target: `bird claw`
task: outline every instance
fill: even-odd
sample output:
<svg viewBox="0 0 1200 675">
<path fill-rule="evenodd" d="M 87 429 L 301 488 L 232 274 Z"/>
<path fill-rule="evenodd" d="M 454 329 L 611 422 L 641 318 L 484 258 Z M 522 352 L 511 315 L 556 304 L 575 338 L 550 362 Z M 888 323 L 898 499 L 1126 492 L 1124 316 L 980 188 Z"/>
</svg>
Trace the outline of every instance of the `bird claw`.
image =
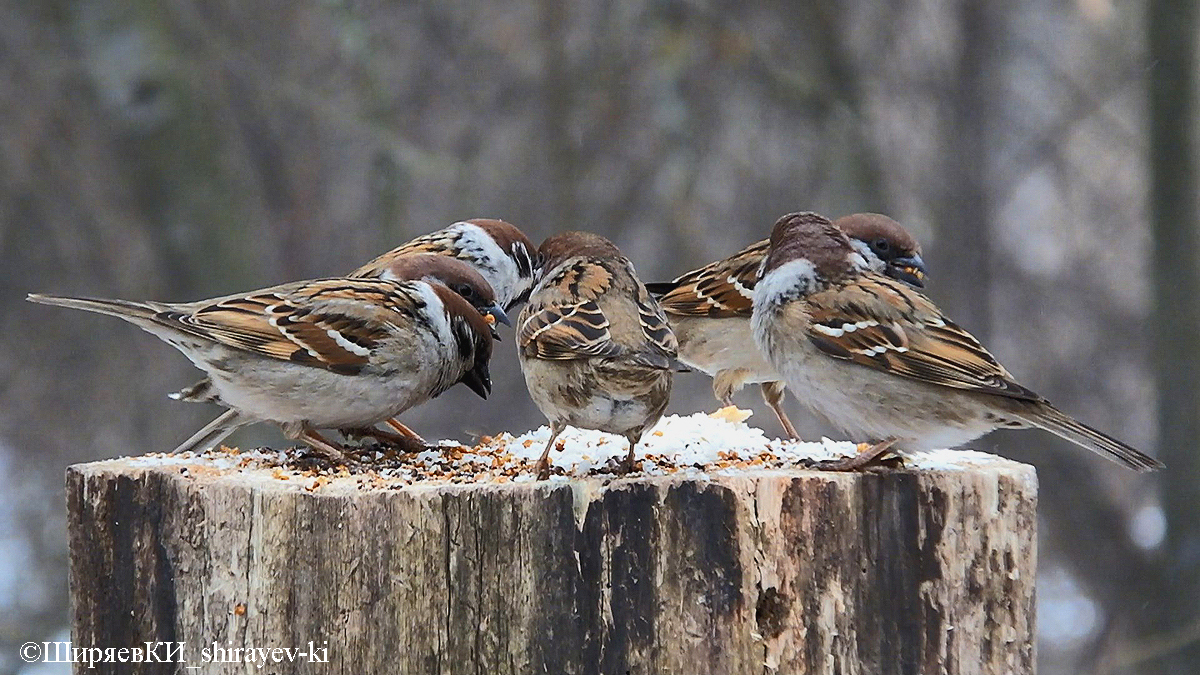
<svg viewBox="0 0 1200 675">
<path fill-rule="evenodd" d="M 310 446 L 294 446 L 293 451 L 297 453 L 294 463 L 298 467 L 320 471 L 335 471 L 342 467 L 352 471 L 363 466 L 363 462 L 349 452 L 336 456 L 317 450 Z"/>
<path fill-rule="evenodd" d="M 626 456 L 620 458 L 613 456 L 602 466 L 602 472 L 618 475 L 624 475 L 642 471 L 642 462 L 636 459 L 632 460 Z"/>
<path fill-rule="evenodd" d="M 860 471 L 876 467 L 891 469 L 904 468 L 903 457 L 890 451 L 897 439 L 889 439 L 866 447 L 855 456 L 834 460 L 824 460 L 812 464 L 810 468 L 821 471 L 836 471 L 841 472 Z"/>
<path fill-rule="evenodd" d="M 541 481 L 549 480 L 551 470 L 551 465 L 549 461 L 540 460 L 535 463 L 534 470 L 536 476 L 536 480 Z"/>
</svg>

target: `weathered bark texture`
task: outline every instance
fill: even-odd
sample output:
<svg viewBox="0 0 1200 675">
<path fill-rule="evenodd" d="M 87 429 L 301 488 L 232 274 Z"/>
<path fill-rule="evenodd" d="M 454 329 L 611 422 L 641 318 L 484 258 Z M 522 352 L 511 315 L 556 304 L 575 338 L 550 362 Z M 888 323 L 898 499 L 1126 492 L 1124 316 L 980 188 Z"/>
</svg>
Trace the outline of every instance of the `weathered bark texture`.
<svg viewBox="0 0 1200 675">
<path fill-rule="evenodd" d="M 328 643 L 329 664 L 270 664 L 276 673 L 671 673 L 1012 674 L 1034 672 L 1035 477 L 1033 468 L 1001 460 L 951 470 L 854 474 L 766 471 L 723 476 L 381 489 L 352 478 L 337 478 L 311 492 L 302 481 L 273 481 L 267 472 L 222 471 L 116 460 L 75 466 L 67 472 L 74 645 L 121 646 L 158 641 L 187 642 L 185 654 L 193 666 L 203 645 L 283 647 Z M 172 672 L 176 666 L 129 664 L 121 672 Z"/>
</svg>

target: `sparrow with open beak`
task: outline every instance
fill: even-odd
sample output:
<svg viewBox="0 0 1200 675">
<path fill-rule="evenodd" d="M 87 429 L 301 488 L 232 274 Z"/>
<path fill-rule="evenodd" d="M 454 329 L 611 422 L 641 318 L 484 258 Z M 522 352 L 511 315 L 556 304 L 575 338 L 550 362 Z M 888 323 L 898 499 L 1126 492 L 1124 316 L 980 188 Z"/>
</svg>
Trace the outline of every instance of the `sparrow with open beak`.
<svg viewBox="0 0 1200 675">
<path fill-rule="evenodd" d="M 774 227 L 754 295 L 752 325 L 756 343 L 799 400 L 857 439 L 880 441 L 845 467 L 849 468 L 869 462 L 893 445 L 898 450 L 953 448 L 998 428 L 1041 428 L 1139 472 L 1162 467 L 1157 460 L 1062 413 L 1041 396 L 1021 385 L 974 337 L 947 318 L 928 298 L 906 285 L 872 270 L 844 232 L 816 213 L 784 215 Z"/>
<path fill-rule="evenodd" d="M 639 280 L 631 263 L 608 239 L 586 232 L 568 232 L 549 237 L 539 248 L 544 270 L 519 318 L 517 328 L 518 356 L 530 395 L 550 423 L 551 436 L 536 466 L 539 480 L 549 476 L 549 455 L 559 434 L 567 425 L 622 435 L 628 440 L 628 451 L 621 468 L 626 472 L 635 469 L 634 449 L 645 431 L 660 418 L 669 401 L 677 344 L 660 307 Z"/>
<path fill-rule="evenodd" d="M 29 301 L 113 315 L 131 322 L 174 346 L 208 375 L 217 400 L 229 409 L 178 447 L 175 452 L 202 449 L 217 443 L 235 429 L 254 422 L 276 422 L 288 438 L 300 440 L 332 460 L 346 460 L 342 447 L 320 436 L 318 429 L 364 429 L 428 400 L 461 381 L 485 399 L 491 387 L 488 365 L 492 349 L 491 327 L 478 312 L 458 294 L 438 282 L 333 278 L 291 283 L 242 294 L 190 303 L 135 302 L 30 294 Z"/>
<path fill-rule="evenodd" d="M 712 376 L 714 396 L 726 406 L 732 405 L 732 396 L 747 383 L 759 383 L 764 400 L 775 413 L 786 433 L 792 438 L 799 438 L 783 407 L 786 389 L 779 375 L 754 345 L 750 322 L 756 277 L 769 248 L 769 240 L 762 240 L 729 257 L 684 274 L 670 282 L 646 284 L 658 299 L 679 342 L 679 360 L 688 366 Z M 926 275 L 920 244 L 901 225 L 887 216 L 871 213 L 859 213 L 840 218 L 836 223 L 850 238 L 851 244 L 863 257 L 871 270 L 922 287 Z"/>
</svg>

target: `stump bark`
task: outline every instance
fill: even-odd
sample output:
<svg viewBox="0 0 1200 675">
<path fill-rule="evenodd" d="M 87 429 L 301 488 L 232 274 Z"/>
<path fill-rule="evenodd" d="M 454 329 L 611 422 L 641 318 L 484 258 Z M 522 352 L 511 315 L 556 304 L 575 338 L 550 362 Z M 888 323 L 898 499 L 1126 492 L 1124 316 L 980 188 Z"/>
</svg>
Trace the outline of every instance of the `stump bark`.
<svg viewBox="0 0 1200 675">
<path fill-rule="evenodd" d="M 67 472 L 74 646 L 122 647 L 157 641 L 183 642 L 182 656 L 205 672 L 242 670 L 203 662 L 203 647 L 326 647 L 328 663 L 272 663 L 258 673 L 674 673 L 1008 674 L 1034 672 L 1035 476 L 1031 467 L 998 459 L 938 470 L 906 470 L 843 474 L 802 471 L 747 471 L 724 475 L 394 488 L 357 477 L 279 480 L 267 472 L 121 459 L 74 466 Z M 116 672 L 176 672 L 175 664 L 123 664 Z"/>
</svg>

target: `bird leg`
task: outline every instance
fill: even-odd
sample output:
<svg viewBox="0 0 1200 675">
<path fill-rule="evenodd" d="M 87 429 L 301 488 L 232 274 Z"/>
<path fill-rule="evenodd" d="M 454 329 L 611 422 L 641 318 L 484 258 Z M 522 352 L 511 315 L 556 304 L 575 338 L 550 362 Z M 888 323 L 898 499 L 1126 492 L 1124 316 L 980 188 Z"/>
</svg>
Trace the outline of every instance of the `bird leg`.
<svg viewBox="0 0 1200 675">
<path fill-rule="evenodd" d="M 354 464 L 353 460 L 346 455 L 344 448 L 337 444 L 326 439 L 315 431 L 310 429 L 305 429 L 298 438 L 308 444 L 311 448 L 331 461 L 343 464 Z"/>
<path fill-rule="evenodd" d="M 714 397 L 726 407 L 733 406 L 732 396 L 743 387 L 750 372 L 743 369 L 730 369 L 717 372 L 714 376 L 712 385 Z"/>
<path fill-rule="evenodd" d="M 324 438 L 314 430 L 299 422 L 288 422 L 280 425 L 285 436 L 291 439 L 302 441 L 318 454 L 332 462 L 349 465 L 355 463 L 347 455 L 341 446 Z"/>
<path fill-rule="evenodd" d="M 763 398 L 776 415 L 786 434 L 793 440 L 799 440 L 799 436 L 783 409 L 783 403 L 786 393 L 786 386 L 782 382 L 775 381 L 771 382 L 765 382 L 760 385 Z"/>
<path fill-rule="evenodd" d="M 826 471 L 850 471 L 859 470 L 881 462 L 881 457 L 886 454 L 898 440 L 894 438 L 890 438 L 874 444 L 862 451 L 857 456 L 836 460 L 819 462 L 813 468 Z"/>
<path fill-rule="evenodd" d="M 565 425 L 558 423 L 551 423 L 551 429 L 552 433 L 543 452 L 535 464 L 534 469 L 536 473 L 537 480 L 548 480 L 550 473 L 550 466 L 549 455 L 559 434 L 563 431 Z"/>
<path fill-rule="evenodd" d="M 427 445 L 426 441 L 419 435 L 394 417 L 392 418 L 388 418 L 385 422 L 387 425 L 400 434 L 419 442 L 423 445 Z"/>
<path fill-rule="evenodd" d="M 635 434 L 631 434 L 627 436 L 629 443 L 627 455 L 621 466 L 621 473 L 630 473 L 640 469 L 640 463 L 636 462 L 634 452 L 636 445 L 640 439 L 641 435 L 641 431 Z"/>
</svg>

